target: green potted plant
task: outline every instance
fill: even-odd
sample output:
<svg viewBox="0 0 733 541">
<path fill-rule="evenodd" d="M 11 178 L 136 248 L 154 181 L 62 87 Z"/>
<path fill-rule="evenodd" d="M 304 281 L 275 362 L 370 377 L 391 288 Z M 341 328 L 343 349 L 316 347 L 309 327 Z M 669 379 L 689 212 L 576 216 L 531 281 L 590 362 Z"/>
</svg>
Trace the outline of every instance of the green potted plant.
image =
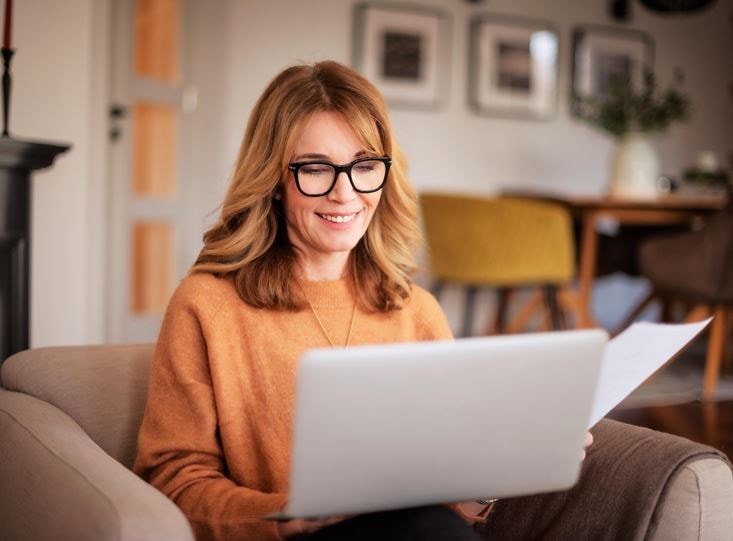
<svg viewBox="0 0 733 541">
<path fill-rule="evenodd" d="M 686 120 L 691 112 L 690 100 L 679 88 L 683 80 L 682 74 L 678 72 L 672 85 L 664 90 L 660 90 L 653 73 L 645 71 L 641 88 L 636 88 L 628 78 L 615 80 L 610 86 L 608 94 L 602 97 L 584 97 L 577 100 L 576 109 L 582 119 L 618 140 L 618 145 L 612 163 L 610 185 L 610 195 L 622 197 L 638 197 L 655 196 L 657 192 L 657 180 L 659 176 L 659 165 L 656 153 L 649 141 L 649 134 L 665 132 L 673 122 Z"/>
<path fill-rule="evenodd" d="M 718 192 L 732 189 L 728 172 L 723 169 L 719 163 L 717 157 L 713 151 L 707 150 L 699 153 L 696 164 L 694 166 L 686 168 L 683 174 L 685 182 L 699 191 L 707 191 Z"/>
</svg>

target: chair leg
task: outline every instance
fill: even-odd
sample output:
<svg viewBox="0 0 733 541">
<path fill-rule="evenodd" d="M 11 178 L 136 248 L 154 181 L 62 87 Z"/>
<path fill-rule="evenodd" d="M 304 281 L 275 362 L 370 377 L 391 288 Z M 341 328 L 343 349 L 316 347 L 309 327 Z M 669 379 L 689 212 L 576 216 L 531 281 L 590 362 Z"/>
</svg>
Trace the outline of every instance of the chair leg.
<svg viewBox="0 0 733 541">
<path fill-rule="evenodd" d="M 473 329 L 473 319 L 476 295 L 478 290 L 477 286 L 467 286 L 466 291 L 466 296 L 464 312 L 462 336 L 466 337 L 471 336 Z"/>
<path fill-rule="evenodd" d="M 693 308 L 692 308 L 684 319 L 684 323 L 689 323 L 701 321 L 711 316 L 712 315 L 711 308 L 707 305 L 697 305 Z"/>
<path fill-rule="evenodd" d="M 725 307 L 721 305 L 716 307 L 714 313 L 714 318 L 712 322 L 708 340 L 708 345 L 704 376 L 703 391 L 703 400 L 710 400 L 714 398 L 720 371 L 726 336 L 727 324 Z"/>
<path fill-rule="evenodd" d="M 495 319 L 491 330 L 491 334 L 502 334 L 505 332 L 507 323 L 507 315 L 510 297 L 513 292 L 511 288 L 505 287 L 499 287 L 497 290 L 497 305 Z"/>
<path fill-rule="evenodd" d="M 639 302 L 616 328 L 612 333 L 613 337 L 619 334 L 634 322 L 637 318 L 657 296 L 654 291 L 651 291 L 645 295 L 643 299 Z"/>
<path fill-rule="evenodd" d="M 564 286 L 559 289 L 558 294 L 558 299 L 561 310 L 564 316 L 567 328 L 577 328 L 580 324 L 580 316 L 579 297 L 576 291 L 569 286 Z M 570 316 L 570 323 L 568 322 L 568 316 Z"/>
<path fill-rule="evenodd" d="M 548 284 L 543 287 L 545 303 L 549 312 L 551 320 L 551 328 L 554 330 L 560 330 L 564 328 L 563 314 L 561 312 L 559 308 L 556 285 Z"/>
<path fill-rule="evenodd" d="M 513 334 L 522 332 L 538 311 L 542 309 L 542 305 L 543 299 L 540 291 L 535 291 L 526 302 L 524 302 L 519 311 L 509 322 L 506 326 L 506 332 L 509 334 Z"/>
<path fill-rule="evenodd" d="M 727 325 L 724 334 L 722 356 L 721 371 L 725 372 L 729 372 L 731 368 L 732 360 L 729 354 L 730 352 L 730 346 L 731 332 L 733 320 L 733 309 L 729 306 L 726 313 L 726 321 Z"/>
</svg>

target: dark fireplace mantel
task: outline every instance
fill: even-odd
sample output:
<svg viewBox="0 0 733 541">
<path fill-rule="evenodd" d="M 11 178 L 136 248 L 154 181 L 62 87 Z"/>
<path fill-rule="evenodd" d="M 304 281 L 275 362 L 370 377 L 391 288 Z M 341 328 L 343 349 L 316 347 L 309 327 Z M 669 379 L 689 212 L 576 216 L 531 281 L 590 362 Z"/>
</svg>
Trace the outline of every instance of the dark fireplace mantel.
<svg viewBox="0 0 733 541">
<path fill-rule="evenodd" d="M 0 136 L 0 364 L 12 353 L 28 348 L 29 344 L 29 301 L 31 198 L 31 176 L 33 171 L 51 166 L 57 155 L 68 150 L 71 145 L 22 140 Z"/>
</svg>

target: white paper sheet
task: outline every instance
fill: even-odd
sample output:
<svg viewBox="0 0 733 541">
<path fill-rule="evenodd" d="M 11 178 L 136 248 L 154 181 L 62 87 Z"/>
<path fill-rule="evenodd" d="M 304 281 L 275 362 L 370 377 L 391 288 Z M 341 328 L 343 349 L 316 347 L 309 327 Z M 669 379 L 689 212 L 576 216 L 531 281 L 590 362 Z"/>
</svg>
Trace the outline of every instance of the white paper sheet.
<svg viewBox="0 0 733 541">
<path fill-rule="evenodd" d="M 605 350 L 600 372 L 599 381 L 589 427 L 594 425 L 671 358 L 708 325 L 712 318 L 700 322 L 687 324 L 660 324 L 645 322 L 636 323 L 608 342 Z"/>
</svg>

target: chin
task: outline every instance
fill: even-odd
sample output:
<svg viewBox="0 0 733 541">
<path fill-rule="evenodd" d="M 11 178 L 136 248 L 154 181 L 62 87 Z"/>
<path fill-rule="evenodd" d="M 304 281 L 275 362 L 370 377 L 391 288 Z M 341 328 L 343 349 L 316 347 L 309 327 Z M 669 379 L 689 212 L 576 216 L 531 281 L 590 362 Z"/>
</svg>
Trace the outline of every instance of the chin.
<svg viewBox="0 0 733 541">
<path fill-rule="evenodd" d="M 333 243 L 331 245 L 332 250 L 340 252 L 349 251 L 353 250 L 357 246 L 361 236 L 360 237 L 339 242 Z"/>
<path fill-rule="evenodd" d="M 359 241 L 352 243 L 345 244 L 347 243 L 341 243 L 328 247 L 328 251 L 335 252 L 351 252 L 357 245 Z"/>
<path fill-rule="evenodd" d="M 339 251 L 339 252 L 352 250 L 358 243 L 364 235 L 364 233 L 354 234 L 353 233 L 347 236 L 341 236 L 341 238 L 332 238 L 329 243 L 328 241 L 324 243 L 327 246 L 333 251 Z"/>
</svg>

